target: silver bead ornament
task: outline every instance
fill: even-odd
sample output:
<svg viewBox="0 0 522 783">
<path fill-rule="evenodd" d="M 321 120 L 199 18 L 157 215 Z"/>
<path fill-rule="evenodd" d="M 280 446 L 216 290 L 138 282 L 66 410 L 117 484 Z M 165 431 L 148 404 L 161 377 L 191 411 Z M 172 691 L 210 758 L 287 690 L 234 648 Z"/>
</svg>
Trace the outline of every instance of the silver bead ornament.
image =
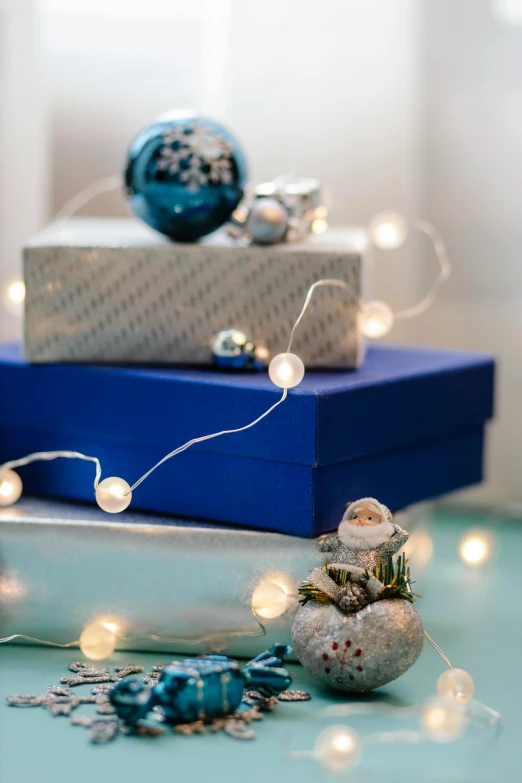
<svg viewBox="0 0 522 783">
<path fill-rule="evenodd" d="M 259 198 L 255 199 L 249 212 L 246 224 L 246 231 L 251 236 L 253 244 L 274 244 L 283 241 L 288 227 L 288 221 L 289 215 L 287 210 L 281 202 L 274 198 Z"/>
<path fill-rule="evenodd" d="M 213 360 L 216 365 L 225 369 L 234 369 L 238 370 L 255 368 L 253 369 L 258 369 L 258 363 L 256 357 L 256 347 L 250 336 L 240 329 L 231 328 L 220 331 L 212 340 L 211 347 Z"/>
</svg>

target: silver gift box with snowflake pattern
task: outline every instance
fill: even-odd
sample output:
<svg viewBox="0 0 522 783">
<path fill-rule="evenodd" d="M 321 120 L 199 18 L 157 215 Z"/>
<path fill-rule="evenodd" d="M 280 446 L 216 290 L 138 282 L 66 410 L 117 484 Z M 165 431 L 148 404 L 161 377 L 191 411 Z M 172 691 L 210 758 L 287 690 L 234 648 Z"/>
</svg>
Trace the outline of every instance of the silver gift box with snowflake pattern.
<svg viewBox="0 0 522 783">
<path fill-rule="evenodd" d="M 174 243 L 134 219 L 76 218 L 63 222 L 54 222 L 24 247 L 25 305 L 25 356 L 32 362 L 80 361 L 211 365 L 211 339 L 224 328 L 238 328 L 249 334 L 257 346 L 266 348 L 270 357 L 287 349 L 289 335 L 311 284 L 322 278 L 339 278 L 348 283 L 349 291 L 334 287 L 318 288 L 296 334 L 293 347 L 308 367 L 356 368 L 362 362 L 363 346 L 357 327 L 357 315 L 362 294 L 363 260 L 366 238 L 363 230 L 352 228 L 333 229 L 299 243 L 284 243 L 267 247 L 239 244 L 220 231 L 195 244 Z"/>
</svg>

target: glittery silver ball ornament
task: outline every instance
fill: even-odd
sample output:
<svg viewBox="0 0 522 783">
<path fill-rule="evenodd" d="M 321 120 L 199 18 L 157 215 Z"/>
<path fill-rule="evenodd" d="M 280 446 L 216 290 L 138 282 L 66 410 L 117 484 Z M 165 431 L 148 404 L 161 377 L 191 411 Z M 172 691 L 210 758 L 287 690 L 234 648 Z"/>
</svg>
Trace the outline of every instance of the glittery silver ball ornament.
<svg viewBox="0 0 522 783">
<path fill-rule="evenodd" d="M 254 200 L 247 219 L 246 225 L 246 229 L 255 244 L 274 244 L 280 242 L 284 239 L 288 226 L 288 221 L 289 215 L 284 205 L 274 198 L 259 198 Z"/>
<path fill-rule="evenodd" d="M 354 613 L 346 614 L 334 604 L 326 604 L 313 600 L 309 601 L 297 611 L 292 630 L 292 642 L 296 655 L 305 669 L 325 686 L 348 692 L 365 692 L 387 684 L 406 672 L 419 657 L 423 644 L 423 626 L 419 615 L 409 602 L 396 598 L 377 601 Z"/>
<path fill-rule="evenodd" d="M 214 363 L 220 367 L 230 369 L 245 369 L 252 368 L 256 362 L 256 348 L 253 341 L 246 333 L 239 329 L 232 328 L 220 331 L 213 339 L 211 347 Z"/>
</svg>

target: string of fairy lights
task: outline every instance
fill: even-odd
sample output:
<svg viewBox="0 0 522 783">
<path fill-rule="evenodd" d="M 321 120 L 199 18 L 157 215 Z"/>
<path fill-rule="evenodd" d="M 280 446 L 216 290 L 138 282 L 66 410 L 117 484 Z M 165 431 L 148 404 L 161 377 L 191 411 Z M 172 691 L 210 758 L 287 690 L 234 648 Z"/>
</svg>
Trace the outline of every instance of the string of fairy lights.
<svg viewBox="0 0 522 783">
<path fill-rule="evenodd" d="M 329 772 L 349 772 L 356 768 L 368 747 L 377 744 L 409 744 L 421 742 L 444 744 L 459 740 L 470 728 L 491 729 L 501 721 L 500 713 L 474 699 L 475 685 L 468 671 L 454 667 L 441 649 L 426 635 L 427 639 L 449 667 L 439 676 L 436 685 L 436 695 L 430 697 L 422 704 L 409 707 L 395 707 L 386 703 L 374 704 L 356 702 L 331 706 L 314 712 L 304 718 L 315 725 L 324 720 L 349 719 L 351 723 L 337 722 L 329 725 L 318 733 L 312 748 L 287 749 L 287 758 L 297 761 L 309 759 Z M 211 645 L 233 637 L 262 636 L 266 634 L 265 625 L 259 620 L 277 619 L 291 607 L 290 594 L 295 591 L 285 574 L 267 574 L 252 593 L 252 608 L 257 627 L 225 631 L 196 638 L 167 638 L 152 634 L 135 637 L 127 636 L 123 620 L 113 616 L 99 617 L 90 622 L 82 631 L 78 640 L 62 643 L 39 639 L 22 634 L 15 634 L 0 640 L 3 644 L 21 638 L 34 643 L 66 649 L 78 646 L 85 658 L 95 661 L 105 660 L 113 654 L 117 646 L 131 648 L 135 642 L 146 640 L 172 644 L 173 648 L 181 645 Z M 471 530 L 462 537 L 459 548 L 460 557 L 470 567 L 482 566 L 494 553 L 494 547 L 489 548 L 487 542 L 493 542 L 492 534 L 484 535 L 484 531 Z M 388 720 L 414 719 L 414 728 L 358 734 L 353 725 L 357 716 L 383 714 Z M 422 522 L 412 533 L 407 545 L 408 553 L 418 566 L 426 566 L 432 555 L 433 548 L 429 534 Z M 294 733 L 301 737 L 302 720 L 298 720 Z"/>
<path fill-rule="evenodd" d="M 346 281 L 335 279 L 317 280 L 309 289 L 300 312 L 290 333 L 287 351 L 274 357 L 268 368 L 269 377 L 275 385 L 283 390 L 281 398 L 253 421 L 243 426 L 194 438 L 166 455 L 132 485 L 120 477 L 109 477 L 101 480 L 102 468 L 98 458 L 67 450 L 34 453 L 0 465 L 0 506 L 9 506 L 17 502 L 23 491 L 22 481 L 15 469 L 36 461 L 46 461 L 61 458 L 91 461 L 95 467 L 94 491 L 97 504 L 108 513 L 120 513 L 130 505 L 133 491 L 154 471 L 167 461 L 198 443 L 251 428 L 259 423 L 287 399 L 288 390 L 298 386 L 305 374 L 305 367 L 299 356 L 292 352 L 293 338 L 317 288 L 324 286 L 333 286 L 348 290 Z M 363 335 L 376 338 L 384 336 L 390 329 L 395 319 L 416 317 L 426 311 L 431 305 L 441 286 L 451 273 L 451 267 L 445 245 L 437 230 L 427 221 L 415 219 L 408 223 L 400 213 L 387 211 L 377 214 L 369 223 L 367 233 L 372 245 L 382 250 L 397 249 L 403 245 L 412 226 L 430 237 L 439 265 L 439 272 L 426 295 L 414 307 L 393 313 L 387 304 L 376 301 L 363 303 L 360 310 L 359 327 Z M 251 597 L 254 610 L 261 618 L 272 619 L 286 611 L 289 590 L 283 579 L 264 579 L 258 586 Z M 481 531 L 472 531 L 460 545 L 461 559 L 471 564 L 480 564 L 489 558 L 494 543 Z M 113 177 L 92 185 L 70 202 L 61 212 L 67 218 L 95 195 L 116 185 Z M 11 284 L 11 298 L 23 303 L 23 282 Z"/>
<path fill-rule="evenodd" d="M 121 477 L 113 476 L 102 479 L 101 465 L 96 457 L 67 450 L 39 452 L 9 461 L 0 466 L 0 506 L 8 506 L 17 502 L 23 491 L 22 481 L 15 469 L 36 461 L 47 461 L 61 458 L 86 460 L 94 463 L 96 467 L 94 486 L 95 499 L 100 508 L 109 513 L 120 513 L 130 506 L 133 491 L 165 462 L 199 443 L 230 434 L 242 432 L 255 426 L 270 414 L 288 398 L 288 391 L 301 383 L 305 374 L 305 367 L 301 358 L 291 350 L 294 336 L 317 288 L 327 286 L 349 290 L 348 283 L 339 279 L 323 279 L 315 282 L 309 289 L 302 308 L 291 331 L 287 351 L 272 357 L 268 367 L 268 374 L 273 384 L 283 390 L 281 398 L 254 420 L 240 427 L 225 430 L 194 438 L 167 454 L 131 485 Z M 440 288 L 451 274 L 451 267 L 445 245 L 436 228 L 426 221 L 415 219 L 408 223 L 401 214 L 387 211 L 377 214 L 368 224 L 368 238 L 375 247 L 384 250 L 396 249 L 403 245 L 411 228 L 415 228 L 427 235 L 431 241 L 439 264 L 439 272 L 427 293 L 415 306 L 394 313 L 389 305 L 377 300 L 363 302 L 360 306 L 358 328 L 365 337 L 380 338 L 388 333 L 396 319 L 417 317 L 431 306 Z M 18 283 L 11 286 L 11 296 L 21 299 L 23 291 Z M 86 193 L 79 194 L 72 208 L 73 212 L 85 202 Z M 100 187 L 114 187 L 110 177 L 107 183 L 98 183 L 96 193 L 100 192 Z M 88 191 L 88 199 L 92 198 L 92 192 Z"/>
<path fill-rule="evenodd" d="M 23 491 L 22 481 L 16 469 L 33 462 L 64 458 L 91 461 L 95 467 L 94 492 L 99 507 L 109 513 L 120 513 L 130 505 L 134 490 L 165 462 L 199 443 L 254 427 L 287 400 L 289 391 L 301 383 L 305 375 L 305 364 L 292 349 L 294 335 L 318 287 L 331 286 L 348 289 L 347 283 L 339 279 L 323 279 L 315 282 L 309 289 L 302 308 L 291 331 L 287 351 L 273 357 L 267 367 L 271 382 L 282 391 L 281 398 L 254 420 L 242 426 L 194 438 L 166 455 L 132 485 L 122 478 L 113 476 L 102 479 L 102 468 L 98 458 L 67 450 L 35 453 L 0 465 L 0 506 L 9 506 L 17 502 Z M 364 743 L 411 742 L 427 739 L 437 742 L 449 742 L 461 736 L 469 724 L 472 705 L 481 709 L 488 715 L 488 726 L 497 723 L 501 715 L 473 700 L 475 686 L 469 672 L 453 667 L 441 649 L 425 634 L 428 640 L 446 662 L 448 668 L 437 680 L 437 695 L 422 706 L 419 715 L 420 727 L 414 731 L 380 732 L 365 738 Z M 417 317 L 431 306 L 441 287 L 451 274 L 451 268 L 445 244 L 433 225 L 418 218 L 408 223 L 399 213 L 383 212 L 373 218 L 368 227 L 368 237 L 373 246 L 382 250 L 396 249 L 403 244 L 411 228 L 416 228 L 431 240 L 439 266 L 439 272 L 425 296 L 414 307 L 394 312 L 387 303 L 377 300 L 361 302 L 357 327 L 365 337 L 377 339 L 388 334 L 396 320 Z M 352 768 L 358 762 L 363 742 L 351 727 L 342 724 L 330 726 L 320 733 L 312 750 L 291 751 L 290 758 L 312 758 L 329 771 L 343 771 Z M 23 638 L 34 643 L 63 648 L 78 646 L 86 658 L 97 661 L 108 658 L 120 643 L 128 645 L 133 640 L 123 636 L 121 624 L 112 618 L 96 618 L 85 626 L 78 640 L 62 643 L 39 639 L 23 634 L 16 634 L 0 639 L 0 644 Z M 252 612 L 257 624 L 256 628 L 220 632 L 220 638 L 234 636 L 260 636 L 266 632 L 260 619 L 271 620 L 281 616 L 289 609 L 291 589 L 284 577 L 267 574 L 254 589 L 251 599 Z M 482 531 L 470 531 L 460 542 L 459 553 L 463 561 L 473 566 L 482 564 L 490 557 L 494 547 L 493 539 Z M 12 305 L 12 312 L 23 305 L 25 290 L 22 281 L 13 281 L 7 288 L 5 299 Z M 166 639 L 152 634 L 141 638 L 175 644 L 212 643 L 212 635 L 196 639 Z M 354 715 L 358 708 L 353 705 L 330 708 L 329 717 Z M 428 537 L 417 543 L 419 551 L 429 549 Z M 410 543 L 415 546 L 415 532 Z M 366 709 L 375 711 L 374 707 L 366 705 Z"/>
<path fill-rule="evenodd" d="M 449 743 L 461 738 L 475 720 L 482 729 L 491 729 L 501 721 L 501 715 L 497 711 L 473 699 L 469 689 L 457 692 L 453 686 L 458 676 L 458 670 L 453 669 L 441 675 L 437 684 L 438 695 L 430 698 L 420 706 L 400 707 L 385 704 L 351 703 L 326 707 L 303 719 L 316 722 L 337 718 L 352 719 L 352 724 L 338 723 L 328 726 L 318 734 L 313 748 L 297 749 L 287 748 L 287 757 L 292 760 L 311 759 L 319 764 L 330 773 L 342 773 L 351 771 L 358 763 L 366 747 L 378 744 L 409 744 L 429 741 L 440 744 Z M 359 735 L 352 727 L 354 717 L 376 715 L 384 716 L 386 721 L 414 719 L 416 726 L 410 729 L 392 729 Z M 302 730 L 303 718 L 299 723 Z"/>
</svg>

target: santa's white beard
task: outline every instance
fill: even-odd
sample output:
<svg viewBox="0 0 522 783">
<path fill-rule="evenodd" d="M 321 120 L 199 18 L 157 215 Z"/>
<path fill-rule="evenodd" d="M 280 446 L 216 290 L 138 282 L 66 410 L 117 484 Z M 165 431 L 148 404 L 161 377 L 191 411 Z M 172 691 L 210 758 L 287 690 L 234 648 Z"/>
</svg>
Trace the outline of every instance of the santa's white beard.
<svg viewBox="0 0 522 783">
<path fill-rule="evenodd" d="M 344 519 L 340 524 L 338 530 L 339 537 L 343 545 L 351 549 L 360 550 L 368 550 L 373 549 L 388 541 L 395 532 L 393 525 L 387 520 L 384 521 L 377 525 L 369 526 L 358 526 L 351 524 Z"/>
</svg>

